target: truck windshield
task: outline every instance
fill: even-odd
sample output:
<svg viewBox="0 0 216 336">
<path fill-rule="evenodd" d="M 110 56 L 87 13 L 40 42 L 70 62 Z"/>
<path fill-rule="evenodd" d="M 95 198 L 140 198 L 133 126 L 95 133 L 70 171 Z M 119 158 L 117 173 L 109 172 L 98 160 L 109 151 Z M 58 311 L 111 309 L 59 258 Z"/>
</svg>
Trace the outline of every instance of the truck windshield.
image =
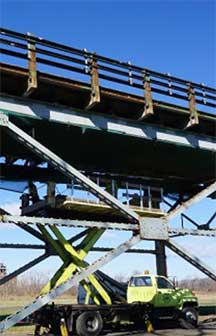
<svg viewBox="0 0 216 336">
<path fill-rule="evenodd" d="M 158 288 L 161 289 L 174 289 L 174 287 L 169 281 L 164 278 L 160 277 L 156 277 L 157 285 Z"/>
<path fill-rule="evenodd" d="M 130 281 L 129 286 L 135 287 L 139 287 L 143 286 L 148 287 L 152 286 L 152 281 L 150 276 L 143 276 L 141 277 L 132 277 Z"/>
</svg>

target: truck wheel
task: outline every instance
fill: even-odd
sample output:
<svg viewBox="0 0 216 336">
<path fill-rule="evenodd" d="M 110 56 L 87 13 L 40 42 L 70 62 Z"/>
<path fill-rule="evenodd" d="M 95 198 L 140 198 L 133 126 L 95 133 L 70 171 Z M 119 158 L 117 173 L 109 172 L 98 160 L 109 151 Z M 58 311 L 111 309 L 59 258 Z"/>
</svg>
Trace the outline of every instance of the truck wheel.
<svg viewBox="0 0 216 336">
<path fill-rule="evenodd" d="M 180 326 L 185 329 L 193 329 L 197 327 L 198 323 L 198 314 L 196 310 L 192 307 L 187 307 L 182 310 L 179 320 Z"/>
<path fill-rule="evenodd" d="M 103 321 L 101 316 L 99 312 L 92 312 L 88 311 L 90 312 L 85 312 L 80 315 L 79 316 L 76 321 L 76 330 L 78 335 L 81 336 L 98 336 L 100 333 L 103 327 Z"/>
</svg>

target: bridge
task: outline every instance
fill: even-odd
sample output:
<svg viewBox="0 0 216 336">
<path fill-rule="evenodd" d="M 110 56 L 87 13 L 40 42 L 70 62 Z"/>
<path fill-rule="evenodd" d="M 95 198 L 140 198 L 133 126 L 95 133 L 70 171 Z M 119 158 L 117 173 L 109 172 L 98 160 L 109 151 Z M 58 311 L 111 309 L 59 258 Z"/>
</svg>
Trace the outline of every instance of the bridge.
<svg viewBox="0 0 216 336">
<path fill-rule="evenodd" d="M 212 225 L 216 211 L 205 224 L 197 223 L 182 212 L 206 197 L 214 199 L 216 194 L 215 169 L 216 89 L 208 86 L 134 65 L 129 62 L 122 62 L 90 52 L 27 34 L 1 29 L 0 34 L 2 61 L 0 65 L 1 77 L 0 128 L 1 135 L 0 188 L 22 192 L 21 201 L 21 212 L 19 216 L 0 210 L 1 225 L 12 223 L 40 240 L 42 244 L 12 244 L 1 241 L 0 248 L 43 250 L 40 256 L 0 279 L 0 286 L 54 254 L 62 258 L 62 265 L 34 301 L 15 314 L 0 323 L 0 331 L 4 331 L 81 281 L 88 292 L 90 284 L 96 288 L 98 302 L 111 303 L 100 283 L 93 273 L 124 252 L 135 253 L 150 253 L 155 255 L 158 274 L 167 275 L 165 246 L 169 248 L 215 281 L 215 271 L 196 256 L 175 242 L 172 237 L 190 235 L 216 237 L 216 230 Z M 131 232 L 131 238 L 117 247 L 95 247 L 96 243 L 107 229 Z M 83 260 L 90 251 L 105 252 L 104 256 L 89 265 Z M 61 227 L 80 228 L 84 229 L 67 240 L 61 231 Z M 155 250 L 133 248 L 136 244 L 144 240 L 155 241 Z M 172 227 L 171 220 L 179 215 L 181 220 L 179 227 Z M 40 197 L 39 186 L 46 183 L 46 194 Z M 64 184 L 67 190 L 59 193 L 57 187 Z M 162 202 L 167 204 L 167 212 L 160 207 Z"/>
</svg>

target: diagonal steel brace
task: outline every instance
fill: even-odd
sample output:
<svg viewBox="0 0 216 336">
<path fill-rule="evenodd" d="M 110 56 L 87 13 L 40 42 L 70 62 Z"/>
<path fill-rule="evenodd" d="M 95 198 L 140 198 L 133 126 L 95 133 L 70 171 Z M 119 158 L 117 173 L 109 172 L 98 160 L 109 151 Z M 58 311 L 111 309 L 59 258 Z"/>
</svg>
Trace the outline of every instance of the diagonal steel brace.
<svg viewBox="0 0 216 336">
<path fill-rule="evenodd" d="M 197 257 L 193 255 L 187 250 L 175 242 L 168 240 L 170 241 L 165 242 L 166 245 L 177 254 L 194 266 L 202 272 L 212 279 L 216 281 L 216 272 L 203 262 Z"/>
<path fill-rule="evenodd" d="M 165 217 L 167 221 L 168 221 L 180 214 L 191 206 L 200 201 L 211 194 L 216 191 L 216 182 L 215 182 L 210 185 L 202 190 L 198 193 L 189 199 L 178 206 L 173 210 L 168 213 Z"/>
<path fill-rule="evenodd" d="M 139 222 L 139 216 L 136 212 L 132 210 L 127 206 L 123 204 L 118 200 L 80 172 L 58 156 L 46 147 L 8 120 L 5 125 L 5 115 L 4 118 L 4 126 L 7 126 L 12 135 L 17 140 L 55 168 L 62 172 L 62 173 L 70 178 L 75 178 L 84 188 L 88 190 L 97 197 L 103 200 L 103 202 L 118 210 L 126 216 L 133 222 Z M 0 113 L 1 118 L 2 113 Z"/>
<path fill-rule="evenodd" d="M 9 274 L 0 279 L 0 286 L 4 284 L 10 280 L 14 278 L 23 273 L 34 266 L 43 261 L 49 257 L 49 255 L 48 253 L 44 253 L 44 254 L 27 263 L 21 267 Z"/>
<path fill-rule="evenodd" d="M 76 285 L 84 279 L 89 275 L 93 273 L 106 264 L 117 257 L 122 254 L 129 249 L 139 242 L 140 242 L 140 237 L 138 236 L 134 236 L 100 258 L 87 267 L 76 274 L 56 288 L 52 290 L 47 294 L 40 296 L 31 303 L 19 311 L 0 322 L 0 332 L 3 332 L 17 323 L 51 301 L 55 299 L 55 297 L 62 294 L 73 286 Z"/>
</svg>

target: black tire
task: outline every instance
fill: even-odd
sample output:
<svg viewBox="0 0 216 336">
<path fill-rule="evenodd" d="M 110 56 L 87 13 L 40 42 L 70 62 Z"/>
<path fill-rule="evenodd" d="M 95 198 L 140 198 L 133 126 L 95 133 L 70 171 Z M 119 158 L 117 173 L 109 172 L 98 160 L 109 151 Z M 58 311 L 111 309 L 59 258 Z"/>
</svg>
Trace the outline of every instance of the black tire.
<svg viewBox="0 0 216 336">
<path fill-rule="evenodd" d="M 101 316 L 99 312 L 89 311 L 90 312 L 85 312 L 80 315 L 79 316 L 76 321 L 76 330 L 78 335 L 81 336 L 98 336 L 102 330 L 103 328 L 103 321 Z"/>
<path fill-rule="evenodd" d="M 198 315 L 197 310 L 192 307 L 187 307 L 183 309 L 179 318 L 179 322 L 181 327 L 184 329 L 192 329 L 197 328 L 198 324 Z"/>
</svg>

